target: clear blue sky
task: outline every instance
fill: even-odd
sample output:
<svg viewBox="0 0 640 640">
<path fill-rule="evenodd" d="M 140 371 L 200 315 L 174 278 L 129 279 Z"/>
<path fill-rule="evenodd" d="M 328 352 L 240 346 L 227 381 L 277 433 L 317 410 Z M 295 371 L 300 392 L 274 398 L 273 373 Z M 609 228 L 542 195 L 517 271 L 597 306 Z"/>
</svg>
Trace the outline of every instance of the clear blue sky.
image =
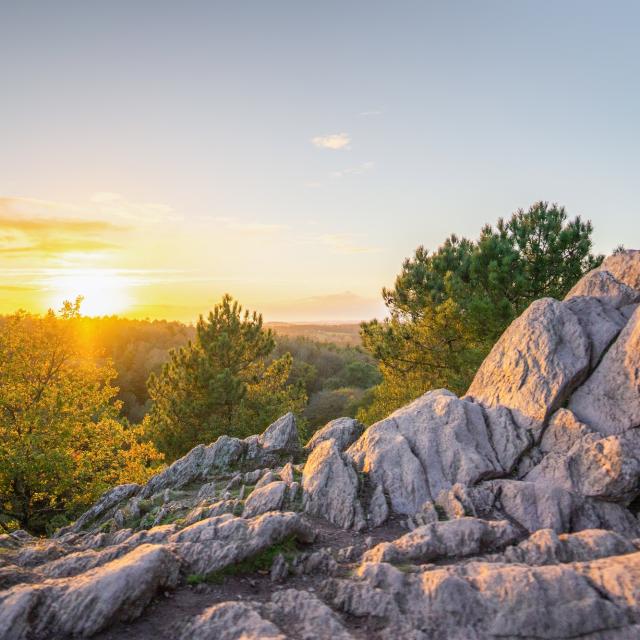
<svg viewBox="0 0 640 640">
<path fill-rule="evenodd" d="M 594 221 L 596 248 L 606 253 L 618 244 L 640 247 L 640 3 L 568 1 L 410 2 L 292 2 L 22 1 L 0 3 L 0 226 L 0 309 L 32 304 L 95 282 L 95 295 L 112 296 L 131 313 L 190 318 L 228 290 L 272 319 L 360 319 L 379 312 L 379 288 L 391 284 L 403 260 L 420 244 L 435 248 L 450 232 L 475 237 L 482 225 L 543 198 Z"/>
</svg>

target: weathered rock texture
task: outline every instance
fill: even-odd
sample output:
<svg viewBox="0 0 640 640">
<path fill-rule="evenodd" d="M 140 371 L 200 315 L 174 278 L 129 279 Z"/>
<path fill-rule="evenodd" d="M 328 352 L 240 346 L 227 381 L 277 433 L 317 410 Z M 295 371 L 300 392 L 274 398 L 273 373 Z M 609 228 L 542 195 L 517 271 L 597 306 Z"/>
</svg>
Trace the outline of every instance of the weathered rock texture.
<svg viewBox="0 0 640 640">
<path fill-rule="evenodd" d="M 288 413 L 260 434 L 241 440 L 225 436 L 197 447 L 142 486 L 131 484 L 113 488 L 71 526 L 42 541 L 21 530 L 0 536 L 0 640 L 41 640 L 90 637 L 106 640 L 156 638 L 201 640 L 398 638 L 464 640 L 520 638 L 618 640 L 640 637 L 640 357 L 640 251 L 615 254 L 576 284 L 564 301 L 545 299 L 535 302 L 507 329 L 479 370 L 465 398 L 443 390 L 431 391 L 367 429 L 349 417 L 330 422 L 301 447 L 294 416 Z M 172 604 L 183 597 L 198 597 L 198 602 Z"/>
</svg>

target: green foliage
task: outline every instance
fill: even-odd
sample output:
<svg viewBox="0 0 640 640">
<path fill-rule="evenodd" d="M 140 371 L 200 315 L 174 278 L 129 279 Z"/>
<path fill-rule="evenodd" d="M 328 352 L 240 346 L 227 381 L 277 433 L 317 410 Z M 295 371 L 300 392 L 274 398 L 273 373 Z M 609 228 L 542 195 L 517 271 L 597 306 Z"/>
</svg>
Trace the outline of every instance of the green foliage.
<svg viewBox="0 0 640 640">
<path fill-rule="evenodd" d="M 500 219 L 495 228 L 489 225 L 483 227 L 477 242 L 451 235 L 433 254 L 420 245 L 412 258 L 405 261 L 393 289 L 383 289 L 383 296 L 390 313 L 388 320 L 363 323 L 361 329 L 362 343 L 379 362 L 384 381 L 375 389 L 372 403 L 359 412 L 358 417 L 365 422 L 371 423 L 429 390 L 445 387 L 459 394 L 464 393 L 479 365 L 508 324 L 536 299 L 549 296 L 561 299 L 583 274 L 599 264 L 603 257 L 591 254 L 592 225 L 577 217 L 569 222 L 563 207 L 538 201 L 527 211 L 519 210 L 507 221 Z"/>
<path fill-rule="evenodd" d="M 196 339 L 180 349 L 172 351 L 159 376 L 152 374 L 147 385 L 153 405 L 145 420 L 145 427 L 159 449 L 172 459 L 184 454 L 199 443 L 212 441 L 222 434 L 233 435 L 241 437 L 260 432 L 271 422 L 290 410 L 299 412 L 307 399 L 301 386 L 287 383 L 293 362 L 289 353 L 269 363 L 268 359 L 276 345 L 271 331 L 263 329 L 262 317 L 256 313 L 242 312 L 242 307 L 227 294 L 205 319 L 201 316 L 196 328 Z"/>
<path fill-rule="evenodd" d="M 149 443 L 143 441 L 140 431 L 117 420 L 119 405 L 114 399 L 117 390 L 111 384 L 115 373 L 109 362 L 98 363 L 84 341 L 80 326 L 80 298 L 74 304 L 66 303 L 59 315 L 50 312 L 42 317 L 19 312 L 4 318 L 0 324 L 0 512 L 4 518 L 12 518 L 25 528 L 39 533 L 86 509 L 107 487 L 123 482 L 145 481 L 162 458 Z"/>
</svg>

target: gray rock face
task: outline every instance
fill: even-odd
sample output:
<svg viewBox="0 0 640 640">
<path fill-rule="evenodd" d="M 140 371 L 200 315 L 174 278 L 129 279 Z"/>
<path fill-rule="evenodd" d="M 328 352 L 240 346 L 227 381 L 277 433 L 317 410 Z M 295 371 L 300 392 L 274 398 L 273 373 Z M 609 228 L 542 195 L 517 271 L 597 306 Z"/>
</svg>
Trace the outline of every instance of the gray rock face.
<svg viewBox="0 0 640 640">
<path fill-rule="evenodd" d="M 516 422 L 524 426 L 533 426 L 539 432 L 549 416 L 560 406 L 588 372 L 591 356 L 590 342 L 578 319 L 567 305 L 550 298 L 545 298 L 535 302 L 518 318 L 509 327 L 495 345 L 479 369 L 467 393 L 478 402 L 488 407 L 504 406 L 512 410 Z"/>
<path fill-rule="evenodd" d="M 304 640 L 352 640 L 352 636 L 347 632 L 331 609 L 310 592 L 288 589 L 274 593 L 270 602 L 263 604 L 256 602 L 225 602 L 209 608 L 189 625 L 181 636 L 183 640 L 262 640 L 287 640 L 287 638 L 300 638 Z"/>
<path fill-rule="evenodd" d="M 637 552 L 637 546 L 627 538 L 613 532 L 595 529 L 587 530 L 576 533 L 559 535 L 549 529 L 543 529 L 535 532 L 528 538 L 517 545 L 508 547 L 504 552 L 490 559 L 500 562 L 516 562 L 534 566 L 589 561 L 613 556 L 617 556 Z"/>
<path fill-rule="evenodd" d="M 229 565 L 253 556 L 292 535 L 303 542 L 312 542 L 316 535 L 297 513 L 270 512 L 249 520 L 226 514 L 205 520 L 185 528 L 169 537 L 168 543 L 178 554 L 191 573 L 205 575 L 213 573 Z"/>
<path fill-rule="evenodd" d="M 315 432 L 305 447 L 306 451 L 310 452 L 322 442 L 333 438 L 339 451 L 343 451 L 357 440 L 361 436 L 365 426 L 354 418 L 342 417 L 329 422 L 322 428 Z"/>
<path fill-rule="evenodd" d="M 551 529 L 558 533 L 571 532 L 594 528 L 608 529 L 630 537 L 636 537 L 640 531 L 637 519 L 622 506 L 614 503 L 585 497 L 550 483 L 539 483 L 500 479 L 486 482 L 472 487 L 456 486 L 438 496 L 438 503 L 451 519 L 469 515 L 486 519 L 506 519 L 520 528 L 531 533 L 540 529 Z"/>
<path fill-rule="evenodd" d="M 256 489 L 251 493 L 246 501 L 243 513 L 243 518 L 251 518 L 266 512 L 279 510 L 283 507 L 287 490 L 287 484 L 282 481 L 276 481 Z"/>
<path fill-rule="evenodd" d="M 569 406 L 579 419 L 604 435 L 617 434 L 634 427 L 640 426 L 640 307 L 631 317 L 623 330 L 604 356 L 598 366 L 585 383 L 572 395 Z"/>
<path fill-rule="evenodd" d="M 640 301 L 640 295 L 637 290 L 620 281 L 613 276 L 609 271 L 599 268 L 591 271 L 581 278 L 565 297 L 565 300 L 579 296 L 583 296 L 592 298 L 596 298 L 618 309 L 630 304 Z"/>
<path fill-rule="evenodd" d="M 116 508 L 119 503 L 137 494 L 141 488 L 138 484 L 132 483 L 117 486 L 103 494 L 96 504 L 81 516 L 72 526 L 65 530 L 73 532 L 78 531 L 92 522 L 101 518 L 107 513 Z"/>
<path fill-rule="evenodd" d="M 190 624 L 184 630 L 180 637 L 183 640 L 249 640 L 287 640 L 285 635 L 274 624 L 263 618 L 250 604 L 241 602 L 224 602 L 208 608 Z"/>
<path fill-rule="evenodd" d="M 361 529 L 364 525 L 364 514 L 359 498 L 359 479 L 349 458 L 338 450 L 334 440 L 330 439 L 319 444 L 310 455 L 304 468 L 302 481 L 304 510 L 310 514 L 320 516 L 339 527 Z"/>
<path fill-rule="evenodd" d="M 609 256 L 604 260 L 600 267 L 601 271 L 606 271 L 610 273 L 619 281 L 625 284 L 636 291 L 640 291 L 640 250 L 627 250 Z"/>
<path fill-rule="evenodd" d="M 376 616 L 384 631 L 379 637 L 425 637 L 435 640 L 467 639 L 530 638 L 564 639 L 569 638 L 634 638 L 639 627 L 634 624 L 640 614 L 638 596 L 640 585 L 640 552 L 590 562 L 534 567 L 522 565 L 475 562 L 438 568 L 425 572 L 406 574 L 386 563 L 369 563 L 362 565 L 358 573 L 359 580 L 333 579 L 326 586 L 325 595 L 334 606 L 353 616 Z"/>
<path fill-rule="evenodd" d="M 18 585 L 0 594 L 0 639 L 5 640 L 20 640 L 28 638 L 61 637 L 71 636 L 86 637 L 114 622 L 132 620 L 138 616 L 159 588 L 171 588 L 177 585 L 179 578 L 179 560 L 169 549 L 156 545 L 142 545 L 123 557 L 85 574 L 82 581 L 72 578 L 53 579 L 36 585 Z"/>
<path fill-rule="evenodd" d="M 430 392 L 369 428 L 364 435 L 346 451 L 361 471 L 365 472 L 376 486 L 380 484 L 389 498 L 392 510 L 397 513 L 411 515 L 419 511 L 425 502 L 433 500 L 442 490 L 447 490 L 457 483 L 469 485 L 489 477 L 495 477 L 509 472 L 512 466 L 531 441 L 528 433 L 512 420 L 510 412 L 501 408 L 485 412 L 480 405 L 459 398 L 447 391 L 440 390 Z"/>
<path fill-rule="evenodd" d="M 528 481 L 554 484 L 574 493 L 586 496 L 621 502 L 627 504 L 637 496 L 640 491 L 640 429 L 634 429 L 617 436 L 604 437 L 594 434 L 589 434 L 582 437 L 567 451 L 553 450 L 536 466 L 523 478 Z"/>
<path fill-rule="evenodd" d="M 429 562 L 442 558 L 454 558 L 495 551 L 516 543 L 522 538 L 522 532 L 507 521 L 486 521 L 469 517 L 464 517 L 459 519 L 442 522 L 437 522 L 417 528 L 413 531 L 391 542 L 381 543 L 366 553 L 363 558 L 363 562 L 389 562 L 399 564 L 417 561 L 422 563 Z"/>
<path fill-rule="evenodd" d="M 289 412 L 267 428 L 258 438 L 258 442 L 264 451 L 269 452 L 299 452 L 301 448 L 297 428 L 296 421 L 293 413 Z"/>
</svg>

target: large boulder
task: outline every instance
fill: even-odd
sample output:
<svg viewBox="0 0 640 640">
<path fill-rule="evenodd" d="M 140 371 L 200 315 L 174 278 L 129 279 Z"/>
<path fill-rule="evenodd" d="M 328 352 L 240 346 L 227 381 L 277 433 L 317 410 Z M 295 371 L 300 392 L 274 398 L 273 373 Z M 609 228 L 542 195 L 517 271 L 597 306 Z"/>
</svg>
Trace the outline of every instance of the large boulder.
<svg viewBox="0 0 640 640">
<path fill-rule="evenodd" d="M 425 572 L 407 573 L 385 563 L 364 563 L 352 579 L 330 579 L 322 592 L 328 601 L 348 615 L 363 619 L 376 619 L 380 638 L 428 638 L 432 640 L 496 640 L 506 638 L 544 638 L 548 640 L 565 640 L 569 638 L 590 638 L 602 640 L 621 640 L 638 637 L 640 628 L 640 552 L 585 562 L 533 567 L 519 564 L 472 562 L 433 568 Z"/>
<path fill-rule="evenodd" d="M 365 426 L 354 418 L 343 417 L 331 421 L 323 427 L 315 432 L 305 447 L 308 452 L 313 451 L 320 443 L 333 438 L 338 449 L 342 452 L 361 436 Z"/>
<path fill-rule="evenodd" d="M 168 543 L 180 556 L 190 573 L 205 575 L 211 574 L 232 564 L 253 556 L 288 538 L 293 537 L 304 543 L 312 542 L 315 537 L 313 530 L 301 518 L 299 514 L 288 512 L 270 512 L 251 519 L 246 519 L 226 514 L 198 522 L 177 532 L 168 538 Z"/>
<path fill-rule="evenodd" d="M 304 468 L 302 480 L 304 510 L 310 514 L 322 517 L 339 527 L 361 529 L 365 525 L 363 509 L 359 499 L 359 478 L 350 459 L 338 449 L 334 440 L 330 439 L 319 444 L 310 455 Z"/>
<path fill-rule="evenodd" d="M 517 543 L 522 537 L 522 532 L 508 521 L 487 521 L 470 517 L 434 523 L 417 528 L 413 531 L 391 542 L 380 543 L 364 555 L 363 562 L 389 562 L 399 564 L 411 562 L 430 562 L 444 558 L 456 558 L 499 550 L 507 546 Z"/>
<path fill-rule="evenodd" d="M 618 309 L 623 307 L 640 301 L 640 291 L 631 287 L 615 278 L 610 272 L 601 268 L 597 268 L 589 272 L 578 281 L 565 297 L 565 300 L 580 296 L 583 296 L 597 299 Z"/>
<path fill-rule="evenodd" d="M 523 531 L 533 532 L 542 529 L 550 528 L 559 533 L 571 532 L 595 528 L 607 529 L 632 537 L 640 535 L 640 526 L 637 520 L 625 507 L 612 502 L 585 497 L 555 484 L 499 479 L 484 482 L 472 487 L 457 485 L 450 490 L 439 495 L 437 502 L 449 518 L 459 518 L 467 515 L 490 520 L 508 520 Z"/>
<path fill-rule="evenodd" d="M 179 582 L 180 561 L 168 548 L 157 545 L 141 545 L 126 555 L 105 565 L 84 574 L 82 579 L 72 578 L 59 578 L 32 585 L 18 585 L 0 594 L 0 640 L 18 640 L 40 638 L 87 637 L 117 621 L 127 621 L 137 618 L 159 589 L 174 588 Z"/>
<path fill-rule="evenodd" d="M 640 306 L 633 314 L 616 340 L 606 353 L 598 366 L 585 383 L 573 393 L 568 406 L 579 419 L 605 435 L 618 434 L 628 429 L 640 426 Z"/>
<path fill-rule="evenodd" d="M 622 434 L 605 437 L 593 433 L 584 435 L 567 450 L 553 450 L 524 477 L 525 481 L 555 484 L 571 492 L 586 496 L 621 502 L 627 504 L 633 500 L 640 491 L 640 429 L 633 429 Z"/>
<path fill-rule="evenodd" d="M 544 298 L 531 304 L 527 310 L 509 326 L 480 367 L 467 393 L 468 396 L 488 407 L 505 406 L 511 410 L 516 421 L 523 426 L 532 426 L 539 435 L 549 416 L 562 405 L 573 390 L 584 378 L 588 372 L 591 358 L 591 344 L 579 320 L 567 305 L 550 298 Z"/>
<path fill-rule="evenodd" d="M 394 513 L 413 514 L 419 511 L 425 502 L 434 500 L 441 491 L 449 489 L 456 483 L 471 485 L 485 478 L 496 477 L 509 472 L 522 452 L 530 446 L 531 440 L 527 431 L 513 421 L 510 411 L 500 408 L 486 411 L 478 404 L 458 398 L 449 391 L 439 390 L 428 393 L 369 428 L 347 451 L 359 470 L 365 473 L 374 486 L 381 485 Z"/>
<path fill-rule="evenodd" d="M 619 281 L 633 289 L 640 292 L 640 250 L 626 250 L 608 256 L 603 262 L 600 267 L 601 271 L 606 271 L 610 273 Z"/>
</svg>

